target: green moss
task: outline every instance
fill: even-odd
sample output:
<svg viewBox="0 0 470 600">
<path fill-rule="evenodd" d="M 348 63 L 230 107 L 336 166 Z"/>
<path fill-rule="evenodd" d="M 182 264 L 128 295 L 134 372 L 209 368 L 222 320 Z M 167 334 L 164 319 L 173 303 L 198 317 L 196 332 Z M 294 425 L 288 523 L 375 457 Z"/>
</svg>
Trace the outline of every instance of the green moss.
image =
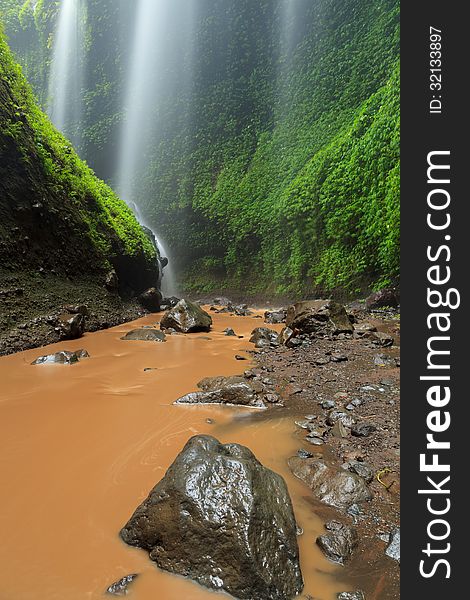
<svg viewBox="0 0 470 600">
<path fill-rule="evenodd" d="M 78 156 L 68 141 L 56 130 L 47 117 L 38 107 L 31 91 L 24 78 L 20 67 L 14 60 L 3 36 L 0 31 L 0 75 L 1 87 L 0 118 L 0 152 L 6 152 L 10 141 L 18 154 L 23 165 L 31 170 L 38 169 L 45 188 L 41 193 L 62 199 L 66 213 L 70 209 L 72 215 L 78 215 L 81 227 L 85 226 L 89 241 L 105 263 L 120 255 L 131 258 L 143 255 L 149 264 L 155 259 L 156 251 L 126 204 L 102 181 L 95 176 L 93 172 Z M 14 178 L 16 173 L 12 172 L 4 176 Z"/>
</svg>

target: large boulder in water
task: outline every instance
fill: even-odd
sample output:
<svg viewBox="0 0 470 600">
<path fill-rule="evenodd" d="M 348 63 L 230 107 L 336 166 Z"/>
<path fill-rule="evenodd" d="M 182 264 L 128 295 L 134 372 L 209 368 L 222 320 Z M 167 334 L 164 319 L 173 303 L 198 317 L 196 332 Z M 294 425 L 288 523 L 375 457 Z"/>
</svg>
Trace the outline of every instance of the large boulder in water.
<svg viewBox="0 0 470 600">
<path fill-rule="evenodd" d="M 223 377 L 216 377 L 206 378 L 199 382 L 198 386 L 202 391 L 189 393 L 175 401 L 174 404 L 219 404 L 238 405 L 256 408 L 267 408 L 263 401 L 265 398 L 265 390 L 262 384 L 247 379 L 242 376 L 237 376 Z"/>
<path fill-rule="evenodd" d="M 70 314 L 70 313 L 60 314 L 58 318 L 58 331 L 61 339 L 66 340 L 70 340 L 79 338 L 83 336 L 85 329 L 85 315 L 81 313 Z"/>
<path fill-rule="evenodd" d="M 211 316 L 202 309 L 196 304 L 182 298 L 175 306 L 165 313 L 161 321 L 160 325 L 162 329 L 173 329 L 179 332 L 184 333 L 204 331 L 210 331 L 212 320 Z"/>
<path fill-rule="evenodd" d="M 315 300 L 311 301 L 304 301 L 296 303 L 288 308 L 286 320 L 286 325 L 296 333 L 319 334 L 327 334 L 352 333 L 354 329 L 344 306 L 336 302 L 329 300 Z"/>
<path fill-rule="evenodd" d="M 128 332 L 120 339 L 124 340 L 139 341 L 144 341 L 165 342 L 166 338 L 165 334 L 161 331 L 153 328 L 147 327 L 142 327 L 144 328 L 135 329 Z"/>
<path fill-rule="evenodd" d="M 236 443 L 223 445 L 211 436 L 198 435 L 190 439 L 160 482 L 153 488 L 148 497 L 137 509 L 120 534 L 125 543 L 145 549 L 160 568 L 188 577 L 209 588 L 223 590 L 239 599 L 254 600 L 288 600 L 297 595 L 303 587 L 296 533 L 296 524 L 291 502 L 286 485 L 282 477 L 261 465 L 249 449 Z"/>
</svg>

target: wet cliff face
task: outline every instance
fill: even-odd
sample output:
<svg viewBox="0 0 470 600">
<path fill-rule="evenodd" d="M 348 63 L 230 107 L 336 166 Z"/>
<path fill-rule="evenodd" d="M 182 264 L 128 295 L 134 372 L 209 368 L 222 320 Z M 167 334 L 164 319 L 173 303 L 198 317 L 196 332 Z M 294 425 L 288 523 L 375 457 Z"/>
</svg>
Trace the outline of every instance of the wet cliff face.
<svg viewBox="0 0 470 600">
<path fill-rule="evenodd" d="M 69 142 L 55 130 L 46 116 L 38 107 L 20 69 L 13 59 L 4 38 L 0 38 L 0 290 L 5 297 L 23 298 L 10 305 L 0 304 L 1 330 L 14 326 L 9 320 L 17 305 L 33 302 L 31 289 L 41 290 L 44 297 L 50 296 L 49 310 L 62 301 L 74 301 L 74 296 L 83 303 L 100 297 L 100 304 L 113 303 L 115 318 L 119 309 L 120 296 L 128 299 L 159 283 L 160 269 L 158 252 L 129 209 L 79 158 Z M 106 289 L 107 274 L 115 269 L 119 284 L 111 291 Z M 42 309 L 38 306 L 25 312 L 30 316 L 38 315 Z M 68 286 L 68 294 L 58 297 L 56 291 Z M 23 289 L 18 296 L 10 296 L 11 289 Z"/>
</svg>

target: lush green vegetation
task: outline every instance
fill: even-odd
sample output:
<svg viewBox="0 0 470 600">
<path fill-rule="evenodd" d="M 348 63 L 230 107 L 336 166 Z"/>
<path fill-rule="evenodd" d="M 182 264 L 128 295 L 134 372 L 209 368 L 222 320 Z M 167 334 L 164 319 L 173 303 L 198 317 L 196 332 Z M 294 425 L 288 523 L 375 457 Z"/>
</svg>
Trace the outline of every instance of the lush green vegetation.
<svg viewBox="0 0 470 600">
<path fill-rule="evenodd" d="M 203 290 L 226 287 L 254 293 L 312 293 L 319 290 L 346 290 L 351 293 L 399 281 L 399 6 L 397 0 L 294 0 L 290 10 L 287 0 L 199 0 L 191 25 L 179 19 L 177 27 L 168 27 L 166 67 L 148 75 L 158 78 L 159 95 L 148 123 L 157 123 L 144 151 L 147 160 L 135 177 L 139 200 L 146 217 L 167 242 L 186 287 Z M 82 155 L 108 181 L 115 179 L 116 142 L 123 116 L 120 103 L 132 29 L 132 4 L 123 0 L 87 0 L 88 51 Z M 40 98 L 44 98 L 43 68 L 49 59 L 50 37 L 57 6 L 52 0 L 43 0 L 34 12 L 21 0 L 0 0 L 0 6 L 8 16 L 7 32 Z M 32 53 L 17 32 L 25 33 L 35 27 L 36 45 L 45 55 Z"/>
<path fill-rule="evenodd" d="M 143 231 L 130 210 L 105 183 L 97 178 L 92 171 L 77 155 L 67 140 L 54 128 L 45 114 L 38 108 L 30 88 L 25 81 L 20 67 L 14 60 L 0 31 L 0 144 L 1 238 L 14 244 L 16 235 L 12 228 L 20 222 L 18 215 L 29 210 L 34 203 L 46 212 L 51 223 L 61 220 L 70 224 L 68 235 L 71 253 L 80 257 L 85 249 L 94 260 L 76 264 L 79 272 L 94 263 L 93 270 L 109 268 L 114 259 L 123 256 L 142 259 L 150 267 L 155 258 L 155 249 Z M 58 232 L 52 230 L 42 234 L 52 239 Z M 68 252 L 64 249 L 61 254 L 66 258 Z M 39 235 L 33 230 L 32 235 Z"/>
</svg>

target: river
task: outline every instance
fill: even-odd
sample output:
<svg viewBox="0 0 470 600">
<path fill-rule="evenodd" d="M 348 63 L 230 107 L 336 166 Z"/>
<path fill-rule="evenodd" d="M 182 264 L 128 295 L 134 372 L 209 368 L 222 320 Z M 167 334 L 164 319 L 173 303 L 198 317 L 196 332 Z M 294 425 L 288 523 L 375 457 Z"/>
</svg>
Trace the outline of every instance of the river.
<svg viewBox="0 0 470 600">
<path fill-rule="evenodd" d="M 224 443 L 235 442 L 248 446 L 263 464 L 284 476 L 293 500 L 297 521 L 305 532 L 298 538 L 305 585 L 303 596 L 309 594 L 317 600 L 334 600 L 338 592 L 349 588 L 339 577 L 342 568 L 326 561 L 314 541 L 323 531 L 323 522 L 313 513 L 309 490 L 289 472 L 286 461 L 302 445 L 295 435 L 294 416 L 277 411 L 215 406 L 173 406 L 172 401 L 195 388 L 198 381 L 207 376 L 238 374 L 251 365 L 234 357 L 254 347 L 248 341 L 251 330 L 263 324 L 261 319 L 214 314 L 213 332 L 168 336 L 165 343 L 126 341 L 120 339 L 129 329 L 157 323 L 158 315 L 150 315 L 132 323 L 86 335 L 82 339 L 65 342 L 0 358 L 0 486 L 2 490 L 0 505 L 2 600 L 93 600 L 102 598 L 107 586 L 129 573 L 141 574 L 132 585 L 130 596 L 136 600 L 208 600 L 214 593 L 180 577 L 159 570 L 144 551 L 127 546 L 119 538 L 118 531 L 158 481 L 192 434 L 209 433 Z M 84 347 L 91 356 L 74 365 L 30 365 L 36 357 L 63 349 L 74 350 Z M 223 335 L 225 327 L 232 327 L 243 339 Z"/>
</svg>

